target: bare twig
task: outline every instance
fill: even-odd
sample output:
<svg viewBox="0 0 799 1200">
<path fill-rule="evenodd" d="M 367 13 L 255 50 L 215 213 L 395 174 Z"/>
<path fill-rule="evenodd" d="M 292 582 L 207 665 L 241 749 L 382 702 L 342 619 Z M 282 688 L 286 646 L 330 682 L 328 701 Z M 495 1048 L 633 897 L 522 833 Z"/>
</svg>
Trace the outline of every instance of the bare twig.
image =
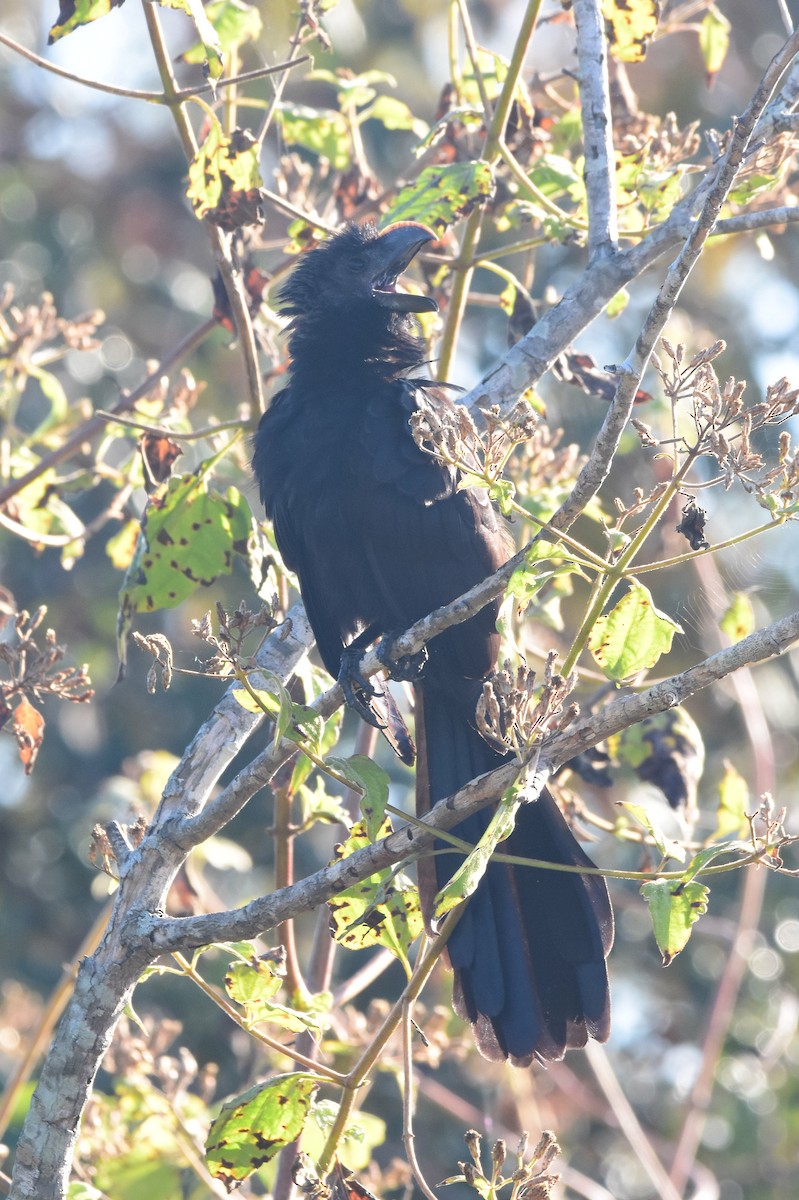
<svg viewBox="0 0 799 1200">
<path fill-rule="evenodd" d="M 307 55 L 270 66 L 261 67 L 236 76 L 230 76 L 188 87 L 179 90 L 173 95 L 119 86 L 81 76 L 57 65 L 35 53 L 0 31 L 0 43 L 42 69 L 83 87 L 126 98 L 162 105 L 173 105 L 196 95 L 242 83 L 249 82 L 274 74 L 287 71 L 311 58 Z"/>
</svg>

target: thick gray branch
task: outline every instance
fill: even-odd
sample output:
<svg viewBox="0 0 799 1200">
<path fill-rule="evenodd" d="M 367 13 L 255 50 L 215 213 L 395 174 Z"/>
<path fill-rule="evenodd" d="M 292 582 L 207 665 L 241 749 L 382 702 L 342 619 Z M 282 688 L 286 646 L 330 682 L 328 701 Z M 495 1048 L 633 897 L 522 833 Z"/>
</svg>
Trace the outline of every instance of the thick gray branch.
<svg viewBox="0 0 799 1200">
<path fill-rule="evenodd" d="M 615 251 L 618 238 L 614 152 L 607 55 L 608 49 L 600 0 L 574 0 L 573 8 L 577 35 L 578 77 L 582 117 L 585 166 L 584 170 L 589 222 L 588 248 L 590 264 L 599 256 Z"/>
<path fill-rule="evenodd" d="M 297 883 L 233 911 L 174 919 L 141 914 L 138 933 L 150 941 L 155 951 L 189 949 L 215 942 L 254 937 L 305 911 L 318 906 L 342 890 L 406 858 L 415 857 L 429 848 L 434 838 L 433 828 L 448 829 L 501 795 L 518 775 L 518 764 L 510 763 L 469 783 L 454 796 L 438 803 L 424 819 L 430 833 L 409 824 L 377 843 L 327 867 Z M 612 701 L 598 712 L 572 725 L 542 743 L 531 782 L 531 794 L 536 794 L 557 767 L 600 742 L 650 716 L 681 704 L 704 688 L 739 669 L 781 654 L 799 639 L 799 611 L 776 622 L 681 673 L 660 682 L 638 694 L 628 694 Z"/>
</svg>

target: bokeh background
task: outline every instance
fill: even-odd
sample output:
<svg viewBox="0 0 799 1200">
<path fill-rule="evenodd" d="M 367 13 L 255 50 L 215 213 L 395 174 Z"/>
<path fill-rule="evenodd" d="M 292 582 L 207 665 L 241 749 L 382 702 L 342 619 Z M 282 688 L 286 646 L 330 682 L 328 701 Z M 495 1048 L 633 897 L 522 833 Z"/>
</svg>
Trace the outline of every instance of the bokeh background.
<svg viewBox="0 0 799 1200">
<path fill-rule="evenodd" d="M 210 313 L 212 263 L 206 237 L 185 199 L 186 165 L 169 114 L 164 108 L 93 92 L 51 75 L 0 46 L 0 284 L 12 284 L 19 302 L 34 302 L 46 290 L 66 317 L 101 308 L 106 315 L 98 350 L 68 353 L 60 376 L 71 402 L 107 406 Z M 66 571 L 56 550 L 40 552 L 0 531 L 0 580 L 29 611 L 44 603 L 72 662 L 88 662 L 97 693 L 92 705 L 48 707 L 46 740 L 32 777 L 23 774 L 12 738 L 0 737 L 0 1079 L 11 1073 L 38 1012 L 106 900 L 108 883 L 87 861 L 90 832 L 95 822 L 147 810 L 171 755 L 179 755 L 215 699 L 215 683 L 179 676 L 169 693 L 146 694 L 144 657 L 134 653 L 127 679 L 116 686 L 116 597 L 120 580 L 105 551 L 108 531 L 90 541 L 83 558 Z M 738 1003 L 725 1043 L 699 1157 L 727 1200 L 782 1200 L 795 1195 L 799 1169 L 799 896 L 795 879 L 770 876 Z M 741 877 L 726 877 L 713 886 L 710 912 L 682 956 L 662 972 L 645 910 L 633 886 L 615 888 L 620 930 L 612 961 L 615 1027 L 608 1053 L 637 1113 L 659 1143 L 674 1137 L 697 1074 L 708 1009 L 729 956 L 740 912 Z M 719 372 L 746 380 L 755 393 L 783 374 L 799 384 L 799 236 L 791 230 L 769 239 L 733 238 L 713 247 L 691 280 L 668 334 L 696 349 L 722 337 L 728 345 Z M 574 1055 L 547 1077 L 508 1076 L 481 1063 L 442 1065 L 437 1079 L 456 1090 L 493 1129 L 523 1118 L 534 1138 L 542 1124 L 556 1125 L 570 1164 L 623 1200 L 654 1194 L 634 1155 L 616 1129 L 587 1066 Z M 732 46 L 713 88 L 707 88 L 695 33 L 688 31 L 656 44 L 630 76 L 645 109 L 722 131 L 743 107 L 785 34 L 778 0 L 721 0 L 719 7 L 732 23 Z M 447 5 L 438 0 L 342 0 L 325 18 L 334 51 L 314 53 L 318 65 L 387 70 L 416 114 L 430 122 L 446 75 Z M 748 592 L 760 623 L 796 608 L 799 571 L 795 529 L 789 528 L 724 556 L 709 574 L 675 573 L 661 583 L 657 602 L 683 624 L 673 663 L 684 666 L 717 646 L 715 625 L 730 588 Z M 55 2 L 3 0 L 0 30 L 70 71 L 132 87 L 156 89 L 158 81 L 140 7 L 134 1 L 47 50 L 47 30 L 58 14 Z M 200 1063 L 223 1056 L 221 1091 L 242 1085 L 242 1072 L 257 1070 L 212 1007 L 172 982 L 153 981 L 142 994 L 138 1010 L 184 1021 L 185 1039 Z M 216 889 L 233 902 L 269 889 L 272 876 L 269 800 L 261 795 L 240 816 L 207 872 Z M 771 730 L 777 769 L 776 803 L 796 809 L 798 713 L 796 656 L 756 671 L 757 696 L 748 699 Z M 727 683 L 690 706 L 706 737 L 708 760 L 701 802 L 712 807 L 725 756 L 752 780 L 756 758 L 734 687 Z M 222 420 L 235 418 L 246 396 L 242 368 L 228 333 L 219 328 L 195 353 L 189 366 L 207 385 L 199 405 Z M 659 282 L 657 269 L 633 285 L 629 308 L 616 321 L 598 320 L 578 343 L 602 365 L 623 358 Z M 453 376 L 466 386 L 474 382 L 506 346 L 506 321 L 497 310 L 475 308 L 466 321 Z M 188 624 L 215 601 L 255 600 L 244 569 L 148 626 L 165 630 L 186 666 L 197 654 Z M 465 1122 L 422 1098 L 418 1126 L 428 1134 L 418 1148 L 433 1181 L 453 1172 Z M 602 418 L 601 402 L 550 382 L 542 389 L 552 421 L 584 445 Z M 505 54 L 512 46 L 521 5 L 498 0 L 470 6 L 479 42 Z M 579 250 L 548 246 L 536 259 L 534 292 L 541 299 L 562 291 L 584 264 Z M 547 73 L 573 64 L 569 24 L 548 21 L 537 32 L 528 70 Z M 245 67 L 282 59 L 294 21 L 291 4 L 263 3 L 264 36 Z M 388 182 L 408 163 L 412 136 L 366 127 L 368 153 Z M 707 495 L 711 541 L 758 522 L 757 510 L 734 495 Z M 399 1152 L 397 1094 L 380 1084 L 370 1101 L 392 1130 L 379 1159 Z M 269 211 L 261 251 L 266 266 L 285 241 L 286 217 Z M 307 104 L 330 102 L 329 88 L 304 82 L 299 71 L 285 94 Z M 162 14 L 175 55 L 193 40 L 180 14 Z M 323 861 L 331 846 L 322 832 L 302 851 L 301 870 Z M 273 134 L 263 154 L 267 185 L 283 148 Z M 84 521 L 100 508 L 104 497 L 89 493 L 76 502 Z M 409 792 L 410 777 L 395 774 L 398 798 Z M 237 479 L 258 512 L 255 492 L 243 473 Z M 268 99 L 267 82 L 251 90 Z M 497 290 L 487 277 L 477 290 Z"/>
</svg>

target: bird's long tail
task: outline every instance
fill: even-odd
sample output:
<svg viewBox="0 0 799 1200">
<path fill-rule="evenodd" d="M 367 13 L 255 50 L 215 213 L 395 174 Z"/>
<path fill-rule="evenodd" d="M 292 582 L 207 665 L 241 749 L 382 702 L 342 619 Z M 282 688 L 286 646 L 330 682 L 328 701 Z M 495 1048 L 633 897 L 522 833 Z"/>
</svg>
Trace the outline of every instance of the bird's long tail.
<svg viewBox="0 0 799 1200">
<path fill-rule="evenodd" d="M 560 1060 L 567 1048 L 584 1045 L 590 1035 L 603 1042 L 609 1034 L 610 1009 L 605 959 L 613 941 L 613 917 L 605 882 L 600 876 L 492 862 L 451 935 L 446 950 L 455 973 L 454 1004 L 457 1013 L 472 1023 L 478 1048 L 487 1058 L 527 1066 L 533 1059 Z M 416 685 L 418 760 L 417 771 L 417 809 L 422 812 L 475 777 L 500 765 L 503 760 L 478 733 L 474 721 L 475 698 L 470 687 L 467 700 L 428 678 Z M 522 806 L 512 836 L 500 846 L 503 852 L 569 866 L 592 867 L 550 794 L 545 790 L 537 801 Z M 429 914 L 434 893 L 452 876 L 463 856 L 454 851 L 426 860 L 419 874 L 423 905 Z M 475 845 L 490 819 L 490 809 L 464 820 L 453 832 Z"/>
</svg>

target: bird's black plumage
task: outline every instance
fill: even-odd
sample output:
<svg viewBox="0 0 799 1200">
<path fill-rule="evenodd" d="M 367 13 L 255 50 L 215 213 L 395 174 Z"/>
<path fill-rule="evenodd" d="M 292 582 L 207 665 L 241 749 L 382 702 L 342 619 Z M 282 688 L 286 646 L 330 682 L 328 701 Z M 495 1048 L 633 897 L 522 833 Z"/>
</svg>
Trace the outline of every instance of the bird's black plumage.
<svg viewBox="0 0 799 1200">
<path fill-rule="evenodd" d="M 380 233 L 374 228 L 351 226 L 302 258 L 280 295 L 290 321 L 291 378 L 259 424 L 253 466 L 284 562 L 296 572 L 322 660 L 332 675 L 339 675 L 343 649 L 356 637 L 361 645 L 410 624 L 469 589 L 507 559 L 506 540 L 495 511 L 478 489 L 458 490 L 459 473 L 418 449 L 408 423 L 420 403 L 452 404 L 445 394 L 416 383 L 408 374 L 421 366 L 423 350 L 406 314 L 435 308 L 431 300 L 395 290 L 396 277 L 432 234 L 422 226 L 404 223 Z M 612 941 L 612 915 L 604 882 L 597 876 L 492 864 L 449 940 L 448 954 L 455 973 L 455 1007 L 474 1026 L 478 1047 L 489 1057 L 527 1065 L 535 1058 L 556 1059 L 569 1047 L 608 1036 L 609 1008 L 605 959 Z M 417 793 L 420 812 L 503 760 L 476 731 L 474 713 L 481 679 L 494 667 L 498 651 L 497 604 L 489 604 L 480 614 L 433 639 L 423 677 L 416 683 Z M 520 811 L 515 831 L 502 850 L 567 865 L 590 866 L 553 799 L 546 793 Z M 459 856 L 442 852 L 420 874 L 424 901 L 454 872 Z M 459 835 L 476 843 L 489 818 L 481 813 L 456 828 Z"/>
</svg>

